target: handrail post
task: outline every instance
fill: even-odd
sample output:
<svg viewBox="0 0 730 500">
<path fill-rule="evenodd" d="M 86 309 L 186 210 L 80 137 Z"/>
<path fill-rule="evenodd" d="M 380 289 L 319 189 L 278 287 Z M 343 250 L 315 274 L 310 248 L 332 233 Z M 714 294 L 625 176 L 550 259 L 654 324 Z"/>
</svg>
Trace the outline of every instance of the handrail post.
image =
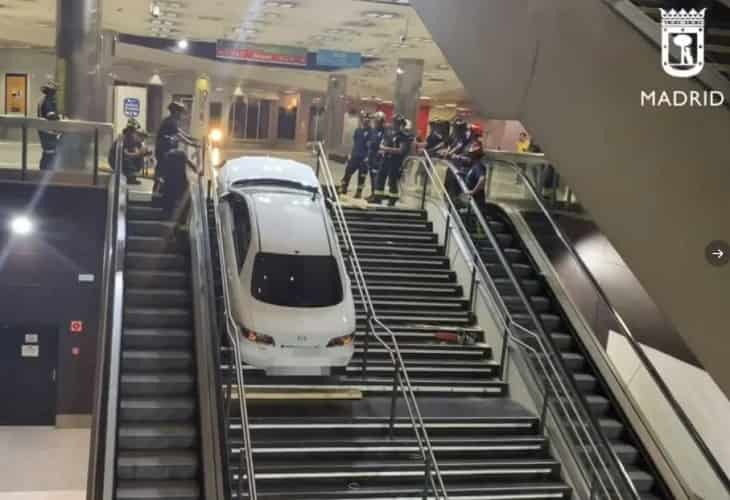
<svg viewBox="0 0 730 500">
<path fill-rule="evenodd" d="M 420 209 L 423 210 L 425 209 L 426 192 L 427 188 L 428 180 L 428 176 L 424 173 L 422 181 L 422 188 L 420 204 Z M 427 164 L 424 162 L 419 162 L 423 167 L 425 169 L 429 168 Z"/>
<path fill-rule="evenodd" d="M 93 136 L 93 185 L 96 186 L 98 181 L 99 157 L 99 130 L 95 126 Z"/>
<path fill-rule="evenodd" d="M 447 216 L 444 233 L 444 254 L 448 256 L 448 247 L 450 236 L 451 216 L 450 212 Z"/>
<path fill-rule="evenodd" d="M 474 313 L 475 301 L 475 297 L 477 282 L 476 274 L 477 268 L 476 260 L 478 256 L 475 256 L 472 265 L 469 300 L 470 310 Z"/>
<path fill-rule="evenodd" d="M 28 129 L 26 124 L 23 124 L 21 130 L 21 180 L 25 181 L 26 177 L 28 158 L 28 143 L 27 145 L 28 137 Z"/>
<path fill-rule="evenodd" d="M 398 387 L 399 376 L 400 378 L 399 372 L 400 366 L 394 358 L 394 371 L 393 386 L 391 400 L 391 408 L 389 428 L 389 439 L 393 440 L 394 434 L 395 417 L 396 409 L 396 402 Z"/>
<path fill-rule="evenodd" d="M 367 324 L 364 336 L 363 353 L 362 378 L 366 380 L 367 374 L 367 370 L 369 347 L 369 338 L 371 333 L 373 329 L 371 313 L 368 311 L 366 320 Z"/>
<path fill-rule="evenodd" d="M 424 472 L 424 488 L 422 498 L 422 500 L 428 500 L 428 496 L 432 489 L 430 486 L 431 472 L 431 460 L 430 456 L 427 456 L 425 461 Z"/>
<path fill-rule="evenodd" d="M 543 403 L 540 416 L 539 431 L 542 436 L 545 430 L 546 422 L 547 412 L 550 396 L 550 388 L 546 384 L 545 393 L 543 399 Z"/>
<path fill-rule="evenodd" d="M 503 342 L 501 348 L 501 352 L 499 360 L 499 377 L 504 380 L 505 376 L 505 372 L 507 367 L 507 358 L 509 339 L 509 325 L 506 325 L 503 337 Z"/>
</svg>

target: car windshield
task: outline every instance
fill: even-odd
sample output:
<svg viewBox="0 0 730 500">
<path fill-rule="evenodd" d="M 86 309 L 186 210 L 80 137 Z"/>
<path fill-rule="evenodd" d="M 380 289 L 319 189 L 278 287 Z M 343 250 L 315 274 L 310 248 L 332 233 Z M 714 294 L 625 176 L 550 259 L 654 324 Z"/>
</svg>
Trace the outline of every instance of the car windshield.
<svg viewBox="0 0 730 500">
<path fill-rule="evenodd" d="M 333 256 L 311 256 L 258 253 L 254 262 L 252 285 L 252 294 L 257 300 L 274 305 L 294 307 L 325 307 L 339 304 L 343 299 L 343 293 L 341 280 L 337 264 Z"/>
<path fill-rule="evenodd" d="M 317 187 L 311 186 L 295 181 L 279 179 L 248 179 L 244 180 L 234 181 L 233 186 L 239 188 L 254 186 L 266 186 L 281 187 L 306 191 L 309 193 L 318 193 L 319 189 Z"/>
</svg>

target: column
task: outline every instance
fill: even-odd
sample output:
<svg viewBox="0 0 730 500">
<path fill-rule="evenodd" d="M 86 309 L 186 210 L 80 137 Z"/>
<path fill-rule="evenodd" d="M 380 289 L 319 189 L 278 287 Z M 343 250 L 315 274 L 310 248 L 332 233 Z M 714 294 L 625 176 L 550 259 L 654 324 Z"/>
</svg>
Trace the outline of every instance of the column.
<svg viewBox="0 0 730 500">
<path fill-rule="evenodd" d="M 327 94 L 325 100 L 325 106 L 324 123 L 325 131 L 324 138 L 328 151 L 335 151 L 342 145 L 345 110 L 345 100 L 347 88 L 347 75 L 332 75 L 328 80 Z"/>
<path fill-rule="evenodd" d="M 197 139 L 201 139 L 207 134 L 209 110 L 208 104 L 211 86 L 210 78 L 205 74 L 199 76 L 196 80 L 191 112 L 190 129 L 190 134 Z"/>
<path fill-rule="evenodd" d="M 97 0 L 57 0 L 56 11 L 56 79 L 59 86 L 58 97 L 60 111 L 65 117 L 79 120 L 100 121 L 107 119 L 107 90 L 103 88 L 101 50 L 104 46 L 104 42 L 100 36 L 101 16 L 101 3 Z M 58 168 L 76 170 L 90 167 L 91 135 L 65 134 L 58 145 Z"/>
<path fill-rule="evenodd" d="M 309 131 L 309 127 L 311 116 L 311 109 L 314 100 L 317 96 L 317 94 L 306 91 L 301 91 L 299 95 L 299 101 L 297 117 L 296 135 L 295 140 L 297 147 L 303 148 L 308 141 Z"/>
<path fill-rule="evenodd" d="M 395 113 L 401 114 L 411 121 L 413 130 L 416 131 L 416 126 L 423 80 L 424 65 L 424 61 L 420 59 L 403 58 L 398 60 L 398 65 L 394 99 Z"/>
</svg>

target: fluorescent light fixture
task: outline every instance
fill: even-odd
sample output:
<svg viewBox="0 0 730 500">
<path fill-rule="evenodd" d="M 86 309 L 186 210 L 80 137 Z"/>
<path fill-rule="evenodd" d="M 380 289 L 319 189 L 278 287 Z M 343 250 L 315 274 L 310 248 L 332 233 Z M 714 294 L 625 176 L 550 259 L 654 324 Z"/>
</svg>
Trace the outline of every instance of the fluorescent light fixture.
<svg viewBox="0 0 730 500">
<path fill-rule="evenodd" d="M 280 8 L 293 8 L 297 6 L 298 5 L 294 2 L 288 1 L 280 1 L 270 0 L 265 3 L 266 8 L 267 7 Z"/>
<path fill-rule="evenodd" d="M 34 229 L 34 225 L 31 219 L 24 215 L 19 215 L 11 218 L 9 225 L 11 232 L 15 234 L 20 236 L 24 236 L 28 235 L 32 233 Z"/>
<path fill-rule="evenodd" d="M 188 49 L 189 45 L 189 43 L 187 39 L 179 39 L 177 43 L 177 47 L 182 50 L 184 50 Z"/>
<path fill-rule="evenodd" d="M 397 67 L 396 70 L 396 74 L 401 75 L 402 75 L 406 72 L 401 67 Z"/>
<path fill-rule="evenodd" d="M 161 13 L 162 12 L 159 4 L 155 2 L 153 2 L 150 7 L 150 12 L 153 17 L 160 17 Z"/>
</svg>

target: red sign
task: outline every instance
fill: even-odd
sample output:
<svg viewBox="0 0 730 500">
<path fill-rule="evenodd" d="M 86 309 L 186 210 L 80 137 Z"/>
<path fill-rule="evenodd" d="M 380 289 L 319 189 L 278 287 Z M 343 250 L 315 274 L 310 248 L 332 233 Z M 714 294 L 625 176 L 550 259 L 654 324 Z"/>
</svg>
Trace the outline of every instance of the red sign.
<svg viewBox="0 0 730 500">
<path fill-rule="evenodd" d="M 294 47 L 271 45 L 263 45 L 245 44 L 230 40 L 218 40 L 216 46 L 216 58 L 223 59 L 295 66 L 307 66 L 307 49 L 298 47 Z"/>
<path fill-rule="evenodd" d="M 73 333 L 82 333 L 84 328 L 83 325 L 83 321 L 77 320 L 75 320 L 70 322 L 70 332 Z"/>
</svg>

